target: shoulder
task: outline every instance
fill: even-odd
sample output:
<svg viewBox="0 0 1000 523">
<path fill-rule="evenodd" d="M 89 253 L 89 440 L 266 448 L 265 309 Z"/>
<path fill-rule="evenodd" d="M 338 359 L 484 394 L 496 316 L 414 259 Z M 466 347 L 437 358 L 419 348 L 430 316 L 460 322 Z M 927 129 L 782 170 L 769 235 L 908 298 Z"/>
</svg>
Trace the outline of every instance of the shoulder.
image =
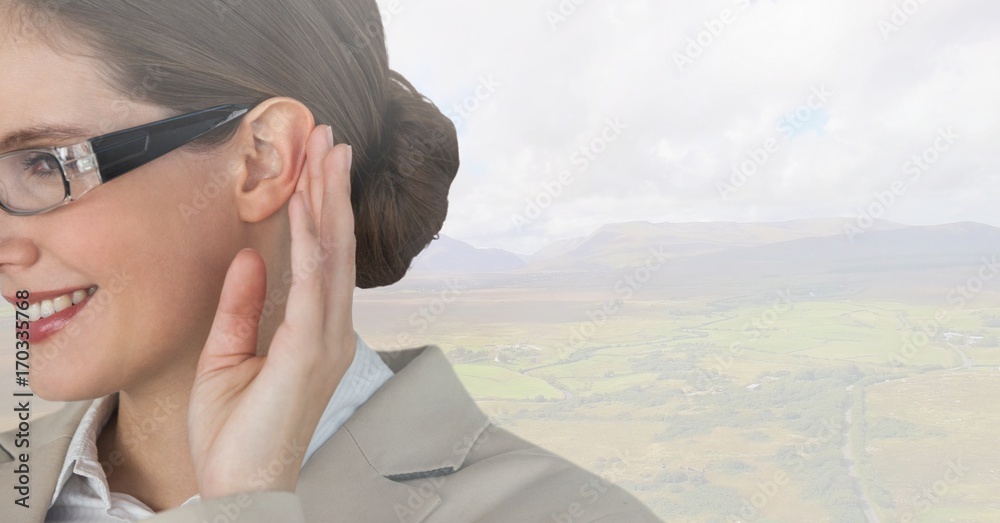
<svg viewBox="0 0 1000 523">
<path fill-rule="evenodd" d="M 15 414 L 19 419 L 17 424 L 7 431 L 0 432 L 0 448 L 5 452 L 0 452 L 0 462 L 10 461 L 27 445 L 36 450 L 44 446 L 48 450 L 64 450 L 80 422 L 93 400 L 70 402 L 63 404 L 60 408 L 36 417 L 32 411 L 37 408 L 29 398 L 15 400 L 15 409 L 23 409 Z M 64 442 L 63 446 L 57 445 L 49 446 L 57 442 Z"/>
<path fill-rule="evenodd" d="M 452 474 L 406 482 L 419 489 L 423 485 L 447 494 L 446 498 L 470 500 L 466 503 L 442 504 L 433 515 L 441 521 L 503 521 L 560 523 L 607 522 L 662 522 L 639 499 L 623 488 L 573 463 L 567 459 L 520 437 L 491 421 L 470 446 L 469 452 L 461 467 Z"/>
</svg>

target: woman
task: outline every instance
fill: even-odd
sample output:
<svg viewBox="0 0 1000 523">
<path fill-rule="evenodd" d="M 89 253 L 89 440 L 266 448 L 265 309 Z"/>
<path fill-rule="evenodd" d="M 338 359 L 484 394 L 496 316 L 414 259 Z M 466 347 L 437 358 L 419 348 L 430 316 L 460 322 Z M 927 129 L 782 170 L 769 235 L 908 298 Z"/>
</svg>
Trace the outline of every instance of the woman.
<svg viewBox="0 0 1000 523">
<path fill-rule="evenodd" d="M 390 285 L 403 277 L 412 258 L 430 242 L 446 218 L 447 192 L 459 166 L 455 128 L 438 109 L 388 66 L 383 32 L 375 0 L 195 1 L 129 0 L 0 0 L 0 115 L 0 280 L 4 297 L 29 316 L 31 390 L 44 399 L 71 402 L 59 412 L 30 421 L 30 431 L 10 431 L 0 437 L 5 496 L 0 521 L 510 521 L 656 521 L 652 514 L 627 492 L 493 425 L 468 397 L 439 348 L 432 345 L 395 353 L 372 351 L 352 329 L 352 289 Z"/>
</svg>

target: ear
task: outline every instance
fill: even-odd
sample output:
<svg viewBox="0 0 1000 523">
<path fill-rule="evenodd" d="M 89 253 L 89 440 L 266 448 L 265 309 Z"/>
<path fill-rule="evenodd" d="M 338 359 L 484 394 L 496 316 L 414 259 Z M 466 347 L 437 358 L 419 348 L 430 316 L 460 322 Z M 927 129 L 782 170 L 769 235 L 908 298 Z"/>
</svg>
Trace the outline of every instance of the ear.
<svg viewBox="0 0 1000 523">
<path fill-rule="evenodd" d="M 240 220 L 251 223 L 262 221 L 284 207 L 294 192 L 305 161 L 306 143 L 315 125 L 312 113 L 304 104 L 295 99 L 284 97 L 275 97 L 262 102 L 243 118 L 237 136 L 243 153 L 240 158 L 238 181 L 236 185 L 236 199 Z"/>
</svg>

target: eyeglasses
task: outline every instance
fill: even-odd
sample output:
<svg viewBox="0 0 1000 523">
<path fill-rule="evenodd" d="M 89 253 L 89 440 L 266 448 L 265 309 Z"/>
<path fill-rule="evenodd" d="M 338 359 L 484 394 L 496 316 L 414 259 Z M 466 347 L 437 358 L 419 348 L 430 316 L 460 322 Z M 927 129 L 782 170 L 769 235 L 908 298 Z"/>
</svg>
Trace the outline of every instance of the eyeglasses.
<svg viewBox="0 0 1000 523">
<path fill-rule="evenodd" d="M 187 144 L 205 134 L 246 114 L 252 106 L 247 104 L 230 104 L 203 110 L 92 138 L 82 143 L 63 147 L 33 148 L 0 154 L 0 207 L 10 215 L 23 216 L 41 214 L 76 200 L 94 188 L 156 159 Z"/>
</svg>

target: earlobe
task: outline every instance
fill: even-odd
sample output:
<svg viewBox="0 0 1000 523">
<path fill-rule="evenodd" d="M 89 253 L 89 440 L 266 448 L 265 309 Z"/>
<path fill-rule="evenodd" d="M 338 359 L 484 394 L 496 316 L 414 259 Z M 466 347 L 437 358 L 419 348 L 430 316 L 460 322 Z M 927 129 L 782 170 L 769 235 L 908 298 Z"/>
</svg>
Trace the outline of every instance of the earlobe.
<svg viewBox="0 0 1000 523">
<path fill-rule="evenodd" d="M 236 198 L 241 221 L 251 223 L 261 221 L 283 208 L 293 193 L 304 165 L 306 144 L 315 124 L 311 111 L 299 101 L 285 97 L 276 97 L 263 102 L 252 110 L 243 121 L 241 136 L 245 136 L 244 156 L 245 168 L 237 187 Z"/>
</svg>

